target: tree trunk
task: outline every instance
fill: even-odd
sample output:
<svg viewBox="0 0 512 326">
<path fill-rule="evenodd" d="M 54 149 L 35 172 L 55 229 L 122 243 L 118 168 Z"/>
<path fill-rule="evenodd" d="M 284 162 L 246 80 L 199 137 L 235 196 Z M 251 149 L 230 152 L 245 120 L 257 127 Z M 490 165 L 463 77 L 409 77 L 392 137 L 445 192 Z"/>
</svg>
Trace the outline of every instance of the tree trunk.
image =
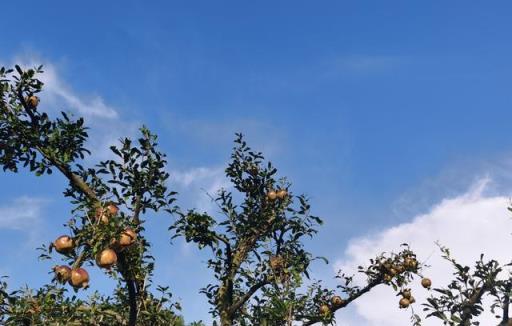
<svg viewBox="0 0 512 326">
<path fill-rule="evenodd" d="M 232 326 L 233 324 L 233 322 L 230 315 L 227 312 L 223 311 L 221 313 L 220 319 L 221 318 L 220 322 L 221 326 Z"/>
<path fill-rule="evenodd" d="M 137 300 L 136 293 L 135 282 L 131 280 L 126 280 L 127 288 L 128 288 L 129 300 L 130 309 L 128 326 L 135 326 L 137 321 Z"/>
</svg>

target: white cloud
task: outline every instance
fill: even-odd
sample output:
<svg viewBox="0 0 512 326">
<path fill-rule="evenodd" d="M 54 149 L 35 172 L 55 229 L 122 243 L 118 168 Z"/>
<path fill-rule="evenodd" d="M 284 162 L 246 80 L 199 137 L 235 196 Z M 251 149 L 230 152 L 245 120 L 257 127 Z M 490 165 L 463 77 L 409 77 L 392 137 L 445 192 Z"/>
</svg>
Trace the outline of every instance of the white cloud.
<svg viewBox="0 0 512 326">
<path fill-rule="evenodd" d="M 482 252 L 486 259 L 494 259 L 504 265 L 512 259 L 509 248 L 512 226 L 511 215 L 506 209 L 510 199 L 503 196 L 485 196 L 484 192 L 490 180 L 484 177 L 464 194 L 453 198 L 443 200 L 431 208 L 429 212 L 415 217 L 409 222 L 392 227 L 377 233 L 353 239 L 344 253 L 344 257 L 335 263 L 335 271 L 341 269 L 349 273 L 355 273 L 358 265 L 368 265 L 368 259 L 382 252 L 400 251 L 399 245 L 404 242 L 409 243 L 420 259 L 433 267 L 425 269 L 424 274 L 432 279 L 435 287 L 445 287 L 450 281 L 454 271 L 451 264 L 442 258 L 439 249 L 435 244 L 435 240 L 449 248 L 454 258 L 460 263 L 472 267 Z M 363 320 L 358 325 L 377 326 L 391 326 L 410 325 L 410 310 L 406 311 L 398 309 L 398 299 L 391 287 L 379 286 L 354 302 L 356 317 Z M 414 311 L 424 318 L 421 304 L 431 294 L 419 285 L 419 280 L 410 285 L 417 301 Z M 478 319 L 483 325 L 496 325 L 496 320 L 487 308 L 485 313 Z M 440 324 L 440 320 L 432 318 L 425 319 L 424 326 Z M 346 318 L 348 311 L 338 311 L 340 318 Z M 364 281 L 364 275 L 356 277 L 361 285 Z M 502 277 L 506 276 L 504 271 Z"/>
<path fill-rule="evenodd" d="M 223 176 L 222 169 L 217 168 L 198 167 L 200 168 L 193 168 L 189 170 L 181 171 L 173 171 L 173 175 L 174 181 L 186 187 L 190 186 L 192 183 L 196 183 L 201 180 L 208 179 L 216 179 L 221 173 Z"/>
<path fill-rule="evenodd" d="M 0 229 L 4 229 L 22 231 L 32 231 L 40 224 L 42 209 L 46 201 L 42 199 L 28 197 L 24 196 L 25 197 L 20 197 L 7 204 L 0 206 Z"/>
<path fill-rule="evenodd" d="M 204 211 L 212 214 L 217 211 L 215 203 L 213 203 L 209 195 L 215 197 L 216 193 L 222 188 L 227 189 L 230 187 L 230 182 L 225 176 L 223 167 L 199 167 L 181 171 L 177 170 L 171 171 L 171 182 L 175 183 L 180 193 L 180 197 L 184 197 L 188 201 L 199 211 Z"/>
<path fill-rule="evenodd" d="M 42 101 L 41 106 L 61 106 L 66 111 L 70 110 L 75 111 L 81 115 L 88 117 L 92 117 L 112 119 L 118 117 L 117 111 L 113 108 L 105 103 L 104 99 L 97 95 L 92 95 L 86 96 L 75 92 L 71 87 L 67 81 L 60 76 L 57 68 L 53 63 L 34 57 L 17 56 L 13 61 L 12 65 L 17 64 L 26 69 L 42 65 L 44 73 L 37 76 L 44 84 L 43 92 L 40 94 Z"/>
<path fill-rule="evenodd" d="M 92 155 L 88 160 L 102 160 L 114 158 L 109 148 L 112 145 L 118 145 L 120 137 L 129 137 L 133 139 L 137 135 L 138 123 L 122 120 L 117 110 L 113 107 L 107 104 L 101 96 L 95 95 L 85 95 L 74 90 L 69 81 L 63 78 L 58 65 L 35 55 L 28 55 L 19 55 L 10 60 L 0 61 L 0 66 L 4 62 L 11 62 L 7 65 L 11 67 L 17 64 L 26 69 L 38 66 L 43 65 L 43 73 L 37 76 L 44 84 L 42 93 L 38 94 L 41 98 L 41 109 L 49 113 L 56 114 L 61 111 L 70 112 L 79 117 L 84 117 L 86 121 L 86 125 L 90 128 L 88 144 L 87 148 L 91 149 Z"/>
</svg>

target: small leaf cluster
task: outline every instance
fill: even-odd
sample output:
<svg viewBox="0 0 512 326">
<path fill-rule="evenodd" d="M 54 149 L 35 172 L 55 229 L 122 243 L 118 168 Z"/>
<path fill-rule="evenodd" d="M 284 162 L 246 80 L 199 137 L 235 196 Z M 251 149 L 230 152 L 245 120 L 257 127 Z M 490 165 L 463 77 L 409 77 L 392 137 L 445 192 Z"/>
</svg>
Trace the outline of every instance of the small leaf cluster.
<svg viewBox="0 0 512 326">
<path fill-rule="evenodd" d="M 52 120 L 47 114 L 29 106 L 26 102 L 26 98 L 40 92 L 44 84 L 34 76 L 42 71 L 42 66 L 24 71 L 17 65 L 16 70 L 0 68 L 0 162 L 4 171 L 9 170 L 17 173 L 19 165 L 27 167 L 37 175 L 51 174 L 56 162 L 60 164 L 67 164 L 83 158 L 90 152 L 83 146 L 88 136 L 82 118 L 75 120 L 71 119 L 65 112 L 61 112 L 61 117 Z"/>
<path fill-rule="evenodd" d="M 27 288 L 15 291 L 7 292 L 7 283 L 3 280 L 0 284 L 0 324 L 8 326 L 31 325 L 53 325 L 57 326 L 82 325 L 92 326 L 117 325 L 127 325 L 128 306 L 123 289 L 119 286 L 115 291 L 113 297 L 107 297 L 95 292 L 86 299 L 81 299 L 74 295 L 69 295 L 66 289 L 53 284 L 46 285 L 35 291 Z M 185 326 L 183 319 L 174 312 L 180 307 L 172 300 L 172 296 L 166 288 L 158 288 L 159 296 L 149 294 L 140 304 L 142 309 L 138 324 L 146 326 L 158 325 Z"/>
<path fill-rule="evenodd" d="M 488 295 L 495 298 L 495 302 L 491 305 L 491 310 L 494 314 L 496 308 L 503 309 L 505 300 L 507 304 L 511 286 L 510 279 L 501 280 L 497 277 L 503 269 L 496 260 L 483 261 L 484 255 L 481 254 L 479 260 L 475 262 L 474 272 L 469 266 L 464 266 L 460 264 L 452 257 L 449 249 L 443 246 L 438 243 L 443 258 L 451 263 L 455 270 L 454 274 L 454 279 L 448 284 L 446 288 L 434 288 L 433 291 L 437 293 L 437 296 L 432 295 L 423 306 L 426 308 L 422 309 L 427 312 L 427 318 L 434 317 L 442 320 L 444 325 L 479 325 L 479 323 L 472 318 L 479 316 L 483 311 L 482 300 L 484 296 Z M 510 266 L 512 263 L 510 263 L 503 266 Z M 496 318 L 502 318 L 498 314 Z"/>
</svg>

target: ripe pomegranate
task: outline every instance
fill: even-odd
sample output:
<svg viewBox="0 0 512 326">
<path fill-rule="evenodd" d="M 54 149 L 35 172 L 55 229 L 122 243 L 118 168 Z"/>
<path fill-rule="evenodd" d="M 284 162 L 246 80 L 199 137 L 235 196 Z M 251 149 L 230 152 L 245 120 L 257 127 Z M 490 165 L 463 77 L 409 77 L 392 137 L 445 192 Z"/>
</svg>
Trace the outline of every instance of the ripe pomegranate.
<svg viewBox="0 0 512 326">
<path fill-rule="evenodd" d="M 282 189 L 278 191 L 276 195 L 278 196 L 276 197 L 282 200 L 286 198 L 288 194 L 286 190 Z"/>
<path fill-rule="evenodd" d="M 77 288 L 84 288 L 88 286 L 89 280 L 89 276 L 86 270 L 82 268 L 76 268 L 71 271 L 71 276 L 69 280 L 69 284 L 74 287 Z"/>
<path fill-rule="evenodd" d="M 412 294 L 411 295 L 411 291 L 408 289 L 403 291 L 402 292 L 402 296 L 407 299 L 410 299 Z"/>
<path fill-rule="evenodd" d="M 277 193 L 273 190 L 272 190 L 267 193 L 267 197 L 270 201 L 274 201 L 277 197 Z"/>
<path fill-rule="evenodd" d="M 400 299 L 399 303 L 399 307 L 402 308 L 406 308 L 410 305 L 410 301 L 408 299 L 404 298 Z"/>
<path fill-rule="evenodd" d="M 34 109 L 38 106 L 39 102 L 40 101 L 38 97 L 34 95 L 27 97 L 25 101 L 28 106 L 33 109 Z"/>
<path fill-rule="evenodd" d="M 115 216 L 118 213 L 119 209 L 114 203 L 110 202 L 106 207 L 106 208 L 108 212 L 111 216 Z"/>
<path fill-rule="evenodd" d="M 127 247 L 131 245 L 135 242 L 137 238 L 137 234 L 130 228 L 126 228 L 121 234 L 118 243 L 122 248 Z"/>
<path fill-rule="evenodd" d="M 386 282 L 390 282 L 392 280 L 392 276 L 388 274 L 385 274 L 383 278 L 384 281 Z"/>
<path fill-rule="evenodd" d="M 107 224 L 109 223 L 110 217 L 114 216 L 118 213 L 119 209 L 113 202 L 109 202 L 105 207 L 100 207 L 96 208 L 95 215 L 96 220 L 100 220 L 102 224 Z"/>
<path fill-rule="evenodd" d="M 344 300 L 339 296 L 334 296 L 331 298 L 331 302 L 334 307 L 338 307 L 344 304 Z"/>
<path fill-rule="evenodd" d="M 411 257 L 406 257 L 404 261 L 404 267 L 409 270 L 413 270 L 416 269 L 417 265 L 417 260 Z"/>
<path fill-rule="evenodd" d="M 107 210 L 100 207 L 99 206 L 96 210 L 95 217 L 96 220 L 99 221 L 104 224 L 108 224 L 109 222 L 110 216 L 107 211 Z"/>
<path fill-rule="evenodd" d="M 430 288 L 432 284 L 431 280 L 428 278 L 423 278 L 421 281 L 421 285 L 425 288 L 430 289 Z"/>
<path fill-rule="evenodd" d="M 284 260 L 282 256 L 276 255 L 278 256 L 271 256 L 270 259 L 270 266 L 272 270 L 277 271 L 282 270 L 280 269 L 284 268 Z"/>
<path fill-rule="evenodd" d="M 66 283 L 71 277 L 71 268 L 67 266 L 63 265 L 59 265 L 61 266 L 55 266 L 54 269 L 56 279 L 61 283 Z"/>
<path fill-rule="evenodd" d="M 412 296 L 407 300 L 409 300 L 412 305 L 415 301 L 415 298 Z"/>
<path fill-rule="evenodd" d="M 53 242 L 53 245 L 56 251 L 62 254 L 66 254 L 71 252 L 72 251 L 74 247 L 74 243 L 72 238 L 66 235 L 63 235 L 59 237 Z"/>
<path fill-rule="evenodd" d="M 96 262 L 99 267 L 104 268 L 109 268 L 116 264 L 117 260 L 117 256 L 114 250 L 110 249 L 106 249 L 97 254 L 96 258 Z"/>
<path fill-rule="evenodd" d="M 330 307 L 326 304 L 322 304 L 319 308 L 319 310 L 320 314 L 325 315 L 329 314 L 331 312 Z"/>
</svg>

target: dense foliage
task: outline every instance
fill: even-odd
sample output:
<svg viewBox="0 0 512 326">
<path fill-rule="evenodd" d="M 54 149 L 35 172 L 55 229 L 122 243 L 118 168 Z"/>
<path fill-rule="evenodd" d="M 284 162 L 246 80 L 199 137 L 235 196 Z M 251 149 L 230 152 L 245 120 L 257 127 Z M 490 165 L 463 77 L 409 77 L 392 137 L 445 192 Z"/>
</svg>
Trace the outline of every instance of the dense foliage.
<svg viewBox="0 0 512 326">
<path fill-rule="evenodd" d="M 155 261 L 149 252 L 150 246 L 144 235 L 144 223 L 143 214 L 150 210 L 172 212 L 175 193 L 167 189 L 166 156 L 157 149 L 157 138 L 146 127 L 141 127 L 141 137 L 135 142 L 127 138 L 122 139 L 119 147 L 110 147 L 117 159 L 101 162 L 95 166 L 86 168 L 78 162 L 91 152 L 84 147 L 88 134 L 82 118 L 75 120 L 63 111 L 60 117 L 52 118 L 47 114 L 38 110 L 39 99 L 37 95 L 42 89 L 43 83 L 37 79 L 37 74 L 42 73 L 42 67 L 25 71 L 16 65 L 15 70 L 0 68 L 0 163 L 5 171 L 18 172 L 20 167 L 26 167 L 38 176 L 60 171 L 69 181 L 69 186 L 63 193 L 73 203 L 72 217 L 66 224 L 70 230 L 47 246 L 43 244 L 41 258 L 51 260 L 53 251 L 57 251 L 64 264 L 55 267 L 55 276 L 51 284 L 34 292 L 26 291 L 7 293 L 4 285 L 2 305 L 6 325 L 18 325 L 21 321 L 31 324 L 67 324 L 79 319 L 83 324 L 102 325 L 110 323 L 136 325 L 175 324 L 179 319 L 174 311 L 179 307 L 172 301 L 167 288 L 158 288 L 162 292 L 158 298 L 149 291 Z M 85 301 L 64 295 L 68 291 L 58 283 L 68 283 L 75 292 L 89 285 L 88 273 L 85 267 L 96 264 L 118 281 L 117 292 L 111 297 L 96 295 Z"/>
</svg>

